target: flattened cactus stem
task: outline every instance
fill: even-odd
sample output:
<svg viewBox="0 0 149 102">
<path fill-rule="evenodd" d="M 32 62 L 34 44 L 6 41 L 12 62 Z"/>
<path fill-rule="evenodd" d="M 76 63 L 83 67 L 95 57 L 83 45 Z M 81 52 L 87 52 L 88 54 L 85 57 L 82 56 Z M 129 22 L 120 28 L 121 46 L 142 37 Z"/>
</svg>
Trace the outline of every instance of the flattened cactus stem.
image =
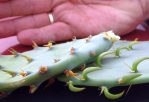
<svg viewBox="0 0 149 102">
<path fill-rule="evenodd" d="M 133 41 L 128 45 L 128 47 L 131 51 L 133 49 L 133 45 L 138 44 L 139 43 L 137 39 Z"/>
<path fill-rule="evenodd" d="M 85 90 L 85 88 L 84 87 L 80 88 L 73 86 L 73 82 L 72 81 L 68 81 L 70 82 L 67 82 L 69 90 L 73 92 L 79 92 Z"/>
<path fill-rule="evenodd" d="M 124 92 L 124 91 L 121 92 L 117 94 L 113 94 L 109 92 L 108 88 L 104 86 L 101 87 L 101 92 L 104 93 L 105 97 L 112 100 L 117 99 L 123 96 Z"/>
<path fill-rule="evenodd" d="M 133 62 L 131 69 L 132 72 L 138 72 L 138 65 L 143 61 L 149 59 L 149 57 L 142 57 L 144 58 L 137 59 L 137 60 Z"/>
<path fill-rule="evenodd" d="M 85 80 L 87 80 L 87 74 L 94 71 L 99 70 L 101 69 L 98 67 L 90 67 L 85 69 L 84 69 L 82 73 L 82 78 L 80 79 Z"/>
<path fill-rule="evenodd" d="M 115 55 L 119 57 L 120 55 L 120 51 L 124 49 L 127 50 L 131 50 L 127 47 L 120 47 L 115 50 Z"/>
<path fill-rule="evenodd" d="M 101 62 L 104 56 L 105 57 L 107 55 L 115 53 L 114 51 L 106 51 L 108 52 L 104 52 L 97 57 L 96 64 L 97 66 L 101 67 Z"/>
<path fill-rule="evenodd" d="M 95 57 L 92 58 L 89 54 L 90 54 L 90 51 L 96 51 L 96 53 L 100 53 L 106 50 L 107 51 L 112 45 L 113 40 L 111 41 L 112 40 L 109 41 L 105 39 L 103 34 L 96 36 L 89 40 L 94 42 L 91 42 L 85 43 L 84 39 L 76 41 L 75 43 L 69 42 L 70 43 L 59 44 L 55 45 L 53 49 L 51 48 L 53 43 L 49 42 L 46 46 L 45 44 L 46 47 L 42 47 L 38 48 L 38 52 L 36 49 L 22 53 L 19 53 L 19 54 L 18 58 L 12 58 L 12 56 L 5 56 L 0 59 L 2 64 L 1 65 L 11 69 L 11 65 L 13 67 L 12 70 L 19 70 L 18 68 L 21 68 L 25 71 L 19 72 L 17 71 L 17 76 L 8 80 L 7 81 L 7 77 L 12 77 L 6 73 L 1 73 L 6 75 L 7 76 L 1 79 L 4 79 L 0 85 L 0 89 L 2 92 L 5 91 L 12 91 L 20 87 L 28 85 L 31 85 L 31 93 L 33 93 L 37 88 L 36 82 L 37 83 L 42 82 L 46 80 L 47 78 L 58 75 L 68 67 L 71 69 L 77 68 L 79 65 L 89 63 L 94 60 Z M 73 83 L 71 81 L 69 86 L 72 91 L 76 92 L 84 90 L 86 88 L 79 88 L 72 86 L 77 84 Z M 65 58 L 60 61 L 60 63 L 55 63 L 52 62 L 54 58 L 58 58 Z M 72 72 L 73 71 L 69 71 L 69 76 L 73 76 L 76 77 L 76 75 L 80 78 L 77 74 Z M 114 39 L 111 37 L 115 37 L 115 35 L 111 35 L 107 33 L 107 36 L 111 38 L 109 39 Z M 74 49 L 72 48 L 70 52 L 70 46 L 73 43 Z M 33 47 L 36 48 L 38 44 L 34 43 Z M 95 55 L 95 52 L 91 52 L 92 55 Z M 26 64 L 27 61 L 32 63 L 30 63 Z M 79 83 L 82 80 L 78 80 Z M 71 53 L 73 55 L 68 55 Z M 84 55 L 88 55 L 86 56 L 84 58 Z M 40 60 L 44 58 L 44 60 Z M 8 62 L 12 61 L 12 63 Z M 57 60 L 54 61 L 57 62 Z M 8 66 L 5 65 L 9 64 L 8 65 Z M 46 51 L 49 50 L 51 51 Z M 16 55 L 18 54 L 13 54 Z M 72 79 L 74 78 L 69 78 Z"/>
<path fill-rule="evenodd" d="M 124 84 L 129 82 L 137 78 L 143 74 L 137 73 L 131 73 L 131 74 L 123 76 L 123 77 L 118 80 L 119 85 L 120 84 Z"/>
</svg>

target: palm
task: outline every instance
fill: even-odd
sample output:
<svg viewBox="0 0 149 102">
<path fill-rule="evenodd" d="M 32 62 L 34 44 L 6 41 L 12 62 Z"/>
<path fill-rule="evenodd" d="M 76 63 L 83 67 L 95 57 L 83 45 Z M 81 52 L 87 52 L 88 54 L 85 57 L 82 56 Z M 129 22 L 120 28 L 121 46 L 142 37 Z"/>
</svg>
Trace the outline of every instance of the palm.
<svg viewBox="0 0 149 102">
<path fill-rule="evenodd" d="M 57 12 L 54 11 L 55 18 L 58 23 L 60 21 L 67 24 L 71 29 L 75 35 L 75 36 L 80 37 L 84 37 L 89 35 L 90 34 L 98 34 L 98 33 L 103 31 L 112 30 L 117 33 L 120 34 L 124 34 L 129 32 L 133 30 L 143 19 L 144 18 L 140 19 L 139 14 L 135 16 L 133 12 L 135 11 L 133 9 L 128 11 L 124 9 L 124 10 L 108 5 L 106 5 L 106 6 L 99 3 L 100 4 L 92 4 L 92 3 L 85 5 L 87 4 L 74 4 L 67 2 L 69 3 L 63 4 L 63 7 L 64 9 L 57 7 L 56 10 Z"/>
</svg>

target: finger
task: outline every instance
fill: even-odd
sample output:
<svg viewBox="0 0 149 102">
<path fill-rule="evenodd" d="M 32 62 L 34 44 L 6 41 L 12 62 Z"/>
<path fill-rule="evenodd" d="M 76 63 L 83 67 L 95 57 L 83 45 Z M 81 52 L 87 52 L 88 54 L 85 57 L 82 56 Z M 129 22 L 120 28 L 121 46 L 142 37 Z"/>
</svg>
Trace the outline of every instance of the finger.
<svg viewBox="0 0 149 102">
<path fill-rule="evenodd" d="M 0 0 L 0 2 L 6 2 L 11 0 Z"/>
<path fill-rule="evenodd" d="M 49 12 L 53 6 L 52 7 L 53 3 L 53 0 L 12 0 L 12 1 L 1 3 L 0 4 L 0 18 L 8 17 L 13 16 L 20 16 L 32 14 L 47 12 Z"/>
<path fill-rule="evenodd" d="M 39 15 L 35 15 L 24 17 L 22 17 L 14 19 L 2 21 L 0 23 L 0 36 L 1 38 L 4 37 L 12 36 L 23 30 L 33 28 L 37 28 L 45 26 L 49 24 L 50 24 L 50 20 L 49 19 L 48 14 L 37 14 Z"/>
<path fill-rule="evenodd" d="M 26 30 L 18 34 L 18 40 L 19 40 L 21 44 L 30 45 L 32 44 L 32 41 L 34 41 L 38 44 L 44 44 L 48 42 L 49 41 L 62 41 L 70 39 L 73 37 L 73 32 L 69 25 L 66 24 L 61 22 L 57 22 L 57 23 L 52 24 L 48 26 L 40 28 L 41 29 L 34 29 Z"/>
</svg>

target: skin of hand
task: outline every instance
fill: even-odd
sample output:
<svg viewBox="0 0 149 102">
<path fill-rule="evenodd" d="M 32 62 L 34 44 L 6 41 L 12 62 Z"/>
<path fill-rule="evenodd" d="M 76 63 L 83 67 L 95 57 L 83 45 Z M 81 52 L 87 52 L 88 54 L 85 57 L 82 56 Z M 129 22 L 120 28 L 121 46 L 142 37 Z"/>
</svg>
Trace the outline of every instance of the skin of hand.
<svg viewBox="0 0 149 102">
<path fill-rule="evenodd" d="M 9 17 L 14 17 L 10 19 L 0 20 L 0 38 L 16 35 L 21 44 L 30 45 L 32 44 L 32 41 L 34 41 L 38 44 L 45 44 L 50 40 L 58 42 L 59 41 L 63 41 L 72 39 L 74 35 L 78 38 L 86 37 L 90 35 L 94 35 L 104 31 L 113 30 L 116 34 L 123 35 L 130 32 L 135 29 L 136 26 L 141 23 L 148 18 L 146 15 L 147 12 L 146 7 L 148 0 L 0 0 L 0 18 L 3 19 Z M 54 22 L 52 24 L 48 16 L 51 12 L 54 18 Z"/>
</svg>

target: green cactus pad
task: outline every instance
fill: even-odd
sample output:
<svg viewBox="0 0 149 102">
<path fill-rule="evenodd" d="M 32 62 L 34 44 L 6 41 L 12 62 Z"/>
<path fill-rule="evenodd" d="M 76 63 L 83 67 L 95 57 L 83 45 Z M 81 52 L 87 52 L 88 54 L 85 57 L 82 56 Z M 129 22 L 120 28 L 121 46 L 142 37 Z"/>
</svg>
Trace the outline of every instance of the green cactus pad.
<svg viewBox="0 0 149 102">
<path fill-rule="evenodd" d="M 133 41 L 133 43 L 128 41 L 117 41 L 113 46 L 108 52 L 104 52 L 100 55 L 99 56 L 96 63 L 91 64 L 87 66 L 88 68 L 84 69 L 84 71 L 80 72 L 82 71 L 75 72 L 79 74 L 75 78 L 71 77 L 67 77 L 64 75 L 62 75 L 58 77 L 58 80 L 62 81 L 67 82 L 71 81 L 75 87 L 78 85 L 83 87 L 86 86 L 90 86 L 97 87 L 101 88 L 102 92 L 103 93 L 104 93 L 107 98 L 112 99 L 116 99 L 122 96 L 123 93 L 124 94 L 123 90 L 121 93 L 117 94 L 111 94 L 108 89 L 113 88 L 111 87 L 122 86 L 132 85 L 136 84 L 149 83 L 149 51 L 149 42 L 147 41 L 136 43 L 135 46 Z M 84 72 L 87 72 L 85 71 L 90 69 L 89 68 L 91 68 L 89 73 L 89 71 L 84 75 Z M 97 64 L 99 68 L 96 68 L 99 70 L 94 70 L 97 66 Z M 85 76 L 86 76 L 84 80 L 83 81 L 82 76 Z M 118 57 L 117 54 L 117 48 L 119 51 Z M 100 61 L 100 65 L 99 63 L 98 61 Z M 118 49 L 122 48 L 121 49 L 121 50 Z"/>
<path fill-rule="evenodd" d="M 30 86 L 30 92 L 32 93 L 37 89 L 40 84 L 49 78 L 64 72 L 64 70 L 71 70 L 81 65 L 95 60 L 97 56 L 98 55 L 103 52 L 109 50 L 112 45 L 114 41 L 119 40 L 119 37 L 115 35 L 114 36 L 112 32 L 105 32 L 107 33 L 98 34 L 98 35 L 83 39 L 78 39 L 80 40 L 74 39 L 73 41 L 65 43 L 52 45 L 51 41 L 44 47 L 38 47 L 35 42 L 33 46 L 34 48 L 33 50 L 22 53 L 19 53 L 13 49 L 12 48 L 11 53 L 14 55 L 1 55 L 0 58 L 0 93 L 6 94 L 20 87 L 25 86 Z"/>
</svg>

